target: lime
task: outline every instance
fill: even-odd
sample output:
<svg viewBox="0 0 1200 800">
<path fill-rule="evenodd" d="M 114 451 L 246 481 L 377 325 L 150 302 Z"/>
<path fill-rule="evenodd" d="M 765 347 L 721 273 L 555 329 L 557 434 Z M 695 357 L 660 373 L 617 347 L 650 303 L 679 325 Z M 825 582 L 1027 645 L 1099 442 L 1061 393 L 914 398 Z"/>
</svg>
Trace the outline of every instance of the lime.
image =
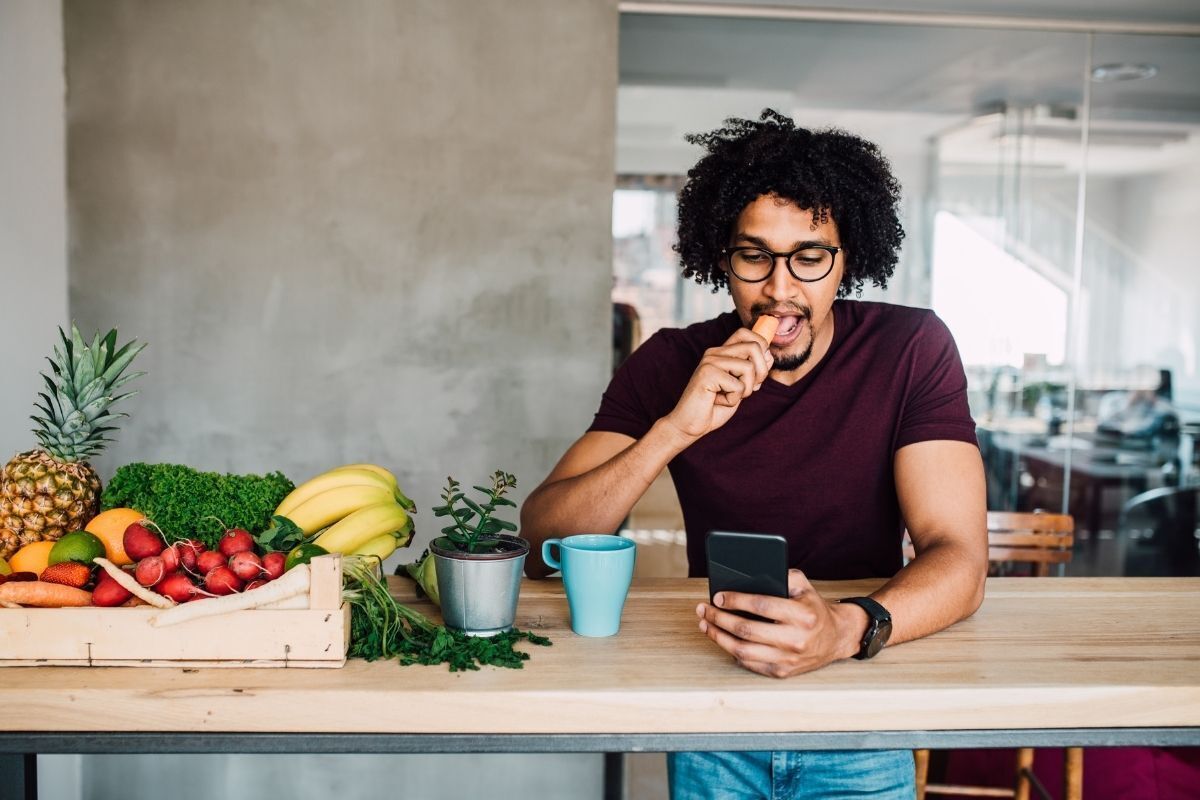
<svg viewBox="0 0 1200 800">
<path fill-rule="evenodd" d="M 305 543 L 297 546 L 288 553 L 285 560 L 285 572 L 300 564 L 307 564 L 314 557 L 328 554 L 328 550 L 314 543 Z"/>
<path fill-rule="evenodd" d="M 4 558 L 0 557 L 0 575 L 7 575 L 12 573 L 12 570 L 8 563 Z"/>
<path fill-rule="evenodd" d="M 94 534 L 83 530 L 72 532 L 64 535 L 55 543 L 49 553 L 48 564 L 52 565 L 63 562 L 79 562 L 91 567 L 95 558 L 106 556 L 106 549 L 102 540 Z"/>
</svg>

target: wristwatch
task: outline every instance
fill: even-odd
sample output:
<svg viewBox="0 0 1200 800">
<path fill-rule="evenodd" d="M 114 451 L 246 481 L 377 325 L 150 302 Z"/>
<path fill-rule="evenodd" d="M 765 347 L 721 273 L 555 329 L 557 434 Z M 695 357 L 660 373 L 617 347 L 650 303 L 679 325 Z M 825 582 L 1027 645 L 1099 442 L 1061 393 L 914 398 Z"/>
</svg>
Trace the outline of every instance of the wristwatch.
<svg viewBox="0 0 1200 800">
<path fill-rule="evenodd" d="M 861 641 L 859 652 L 853 657 L 860 660 L 872 658 L 886 645 L 892 632 L 892 619 L 890 613 L 879 603 L 870 597 L 852 597 L 843 599 L 839 602 L 856 604 L 866 612 L 869 618 L 868 625 Z"/>
</svg>

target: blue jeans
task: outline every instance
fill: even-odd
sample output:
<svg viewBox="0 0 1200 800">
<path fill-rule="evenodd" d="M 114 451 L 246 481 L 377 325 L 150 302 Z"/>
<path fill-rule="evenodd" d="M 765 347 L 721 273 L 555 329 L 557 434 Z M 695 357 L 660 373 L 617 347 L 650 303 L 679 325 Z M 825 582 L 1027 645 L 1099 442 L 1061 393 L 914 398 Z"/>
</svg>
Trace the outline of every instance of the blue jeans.
<svg viewBox="0 0 1200 800">
<path fill-rule="evenodd" d="M 869 751 L 682 752 L 667 754 L 668 776 L 671 800 L 840 800 L 844 798 L 871 798 L 875 800 L 914 800 L 915 780 L 912 750 L 878 750 Z"/>
</svg>

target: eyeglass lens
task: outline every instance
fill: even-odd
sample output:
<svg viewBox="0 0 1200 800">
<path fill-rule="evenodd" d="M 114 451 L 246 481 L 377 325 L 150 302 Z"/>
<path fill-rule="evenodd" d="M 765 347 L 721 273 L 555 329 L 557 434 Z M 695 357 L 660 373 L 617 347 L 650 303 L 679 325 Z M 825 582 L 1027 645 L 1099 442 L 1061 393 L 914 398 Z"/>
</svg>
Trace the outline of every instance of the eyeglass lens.
<svg viewBox="0 0 1200 800">
<path fill-rule="evenodd" d="M 759 281 L 764 279 L 771 273 L 775 259 L 769 252 L 753 248 L 739 248 L 730 252 L 730 266 L 736 276 L 745 281 Z M 819 248 L 809 248 L 793 253 L 788 262 L 788 267 L 794 276 L 802 280 L 818 280 L 830 271 L 834 256 L 830 251 Z"/>
</svg>

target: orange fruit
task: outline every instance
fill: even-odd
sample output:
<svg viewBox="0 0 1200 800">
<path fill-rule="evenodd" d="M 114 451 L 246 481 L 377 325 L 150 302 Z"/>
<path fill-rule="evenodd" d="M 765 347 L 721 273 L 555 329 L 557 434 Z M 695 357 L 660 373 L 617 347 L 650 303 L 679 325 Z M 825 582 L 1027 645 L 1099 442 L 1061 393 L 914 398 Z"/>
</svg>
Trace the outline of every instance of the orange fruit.
<svg viewBox="0 0 1200 800">
<path fill-rule="evenodd" d="M 14 572 L 32 572 L 38 575 L 48 566 L 49 554 L 55 543 L 51 541 L 37 541 L 23 546 L 10 557 L 9 564 Z"/>
<path fill-rule="evenodd" d="M 115 508 L 100 513 L 86 524 L 84 529 L 100 538 L 104 544 L 108 560 L 119 566 L 130 565 L 134 561 L 126 554 L 123 543 L 125 529 L 132 523 L 143 521 L 145 517 L 141 512 L 128 508 Z"/>
</svg>

